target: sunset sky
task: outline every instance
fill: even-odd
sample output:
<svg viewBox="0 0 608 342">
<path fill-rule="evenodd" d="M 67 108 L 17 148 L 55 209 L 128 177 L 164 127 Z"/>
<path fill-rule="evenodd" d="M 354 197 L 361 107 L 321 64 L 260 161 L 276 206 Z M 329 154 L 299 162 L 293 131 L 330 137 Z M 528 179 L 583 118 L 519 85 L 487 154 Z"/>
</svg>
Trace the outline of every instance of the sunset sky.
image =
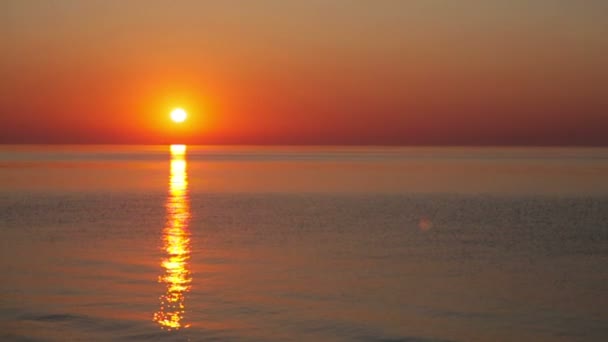
<svg viewBox="0 0 608 342">
<path fill-rule="evenodd" d="M 560 0 L 510 1 L 414 1 L 134 1 L 58 1 L 1 0 L 0 11 L 0 143 L 160 143 L 181 142 L 195 144 L 305 144 L 474 145 L 608 145 L 608 0 L 572 1 Z M 169 111 L 180 106 L 190 113 L 187 121 L 179 125 L 169 121 Z"/>
</svg>

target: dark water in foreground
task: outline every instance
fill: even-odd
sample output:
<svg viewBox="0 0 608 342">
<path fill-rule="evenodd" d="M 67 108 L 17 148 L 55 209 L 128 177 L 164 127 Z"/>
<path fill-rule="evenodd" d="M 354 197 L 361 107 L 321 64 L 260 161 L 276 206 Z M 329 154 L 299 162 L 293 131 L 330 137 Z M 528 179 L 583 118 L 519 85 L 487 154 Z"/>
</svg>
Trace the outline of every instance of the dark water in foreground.
<svg viewBox="0 0 608 342">
<path fill-rule="evenodd" d="M 189 147 L 184 155 L 179 148 L 123 146 L 0 146 L 0 340 L 47 341 L 81 340 L 300 341 L 605 341 L 608 337 L 608 149 L 323 148 Z"/>
</svg>

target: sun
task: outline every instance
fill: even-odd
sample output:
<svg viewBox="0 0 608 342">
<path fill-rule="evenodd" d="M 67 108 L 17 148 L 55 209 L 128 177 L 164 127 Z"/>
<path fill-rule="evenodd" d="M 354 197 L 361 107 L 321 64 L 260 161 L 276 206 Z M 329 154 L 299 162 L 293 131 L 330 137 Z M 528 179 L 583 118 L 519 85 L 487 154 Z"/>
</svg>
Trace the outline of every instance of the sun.
<svg viewBox="0 0 608 342">
<path fill-rule="evenodd" d="M 171 111 L 170 116 L 173 121 L 177 123 L 180 123 L 186 120 L 187 117 L 187 113 L 184 109 L 180 108 L 175 108 L 175 109 Z"/>
</svg>

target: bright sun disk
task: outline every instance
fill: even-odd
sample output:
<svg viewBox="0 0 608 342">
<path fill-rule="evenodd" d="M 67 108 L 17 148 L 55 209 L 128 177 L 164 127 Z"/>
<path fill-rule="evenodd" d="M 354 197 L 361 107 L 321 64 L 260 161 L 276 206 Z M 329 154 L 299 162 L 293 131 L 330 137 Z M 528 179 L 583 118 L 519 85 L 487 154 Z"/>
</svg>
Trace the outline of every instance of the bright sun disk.
<svg viewBox="0 0 608 342">
<path fill-rule="evenodd" d="M 187 116 L 187 115 L 186 111 L 181 108 L 175 108 L 170 114 L 171 119 L 175 122 L 178 123 L 180 123 L 186 120 Z"/>
</svg>

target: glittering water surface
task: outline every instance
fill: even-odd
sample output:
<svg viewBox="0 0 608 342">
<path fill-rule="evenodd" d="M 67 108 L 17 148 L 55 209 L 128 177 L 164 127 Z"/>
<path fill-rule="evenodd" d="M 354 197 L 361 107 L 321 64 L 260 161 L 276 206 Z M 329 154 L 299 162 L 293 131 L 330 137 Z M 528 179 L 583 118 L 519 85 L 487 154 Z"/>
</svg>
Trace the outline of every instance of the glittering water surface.
<svg viewBox="0 0 608 342">
<path fill-rule="evenodd" d="M 605 341 L 608 337 L 608 165 L 608 149 L 532 149 L 279 147 L 57 146 L 2 146 L 0 150 L 0 340 L 89 340 L 346 341 Z"/>
<path fill-rule="evenodd" d="M 167 255 L 162 262 L 162 266 L 165 270 L 165 274 L 159 280 L 167 285 L 166 294 L 161 297 L 160 309 L 154 315 L 154 319 L 162 329 L 173 330 L 190 327 L 190 323 L 184 322 L 184 315 L 186 311 L 185 302 L 185 296 L 190 289 L 192 280 L 189 269 L 190 249 L 190 235 L 188 225 L 190 215 L 188 193 L 185 153 L 185 145 L 171 145 L 171 158 L 169 192 L 167 203 L 167 222 L 163 232 L 163 247 Z"/>
</svg>

